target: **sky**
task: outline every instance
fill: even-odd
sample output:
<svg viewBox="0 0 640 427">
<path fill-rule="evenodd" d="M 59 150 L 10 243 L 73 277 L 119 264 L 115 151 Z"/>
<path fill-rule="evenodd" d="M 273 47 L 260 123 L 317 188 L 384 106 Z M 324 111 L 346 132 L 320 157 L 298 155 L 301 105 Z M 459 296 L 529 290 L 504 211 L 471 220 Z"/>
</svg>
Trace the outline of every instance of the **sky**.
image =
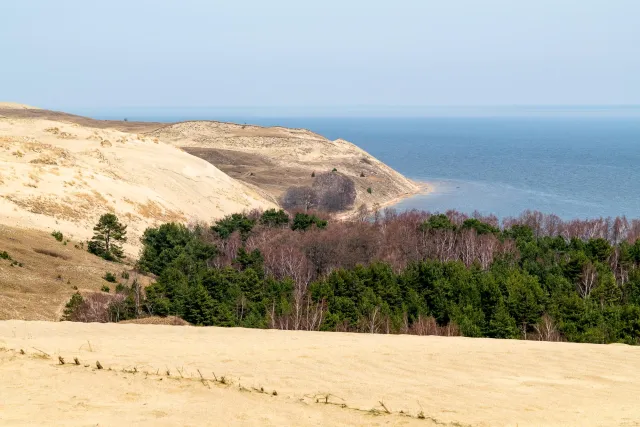
<svg viewBox="0 0 640 427">
<path fill-rule="evenodd" d="M 164 0 L 22 0 L 0 2 L 0 99 L 55 109 L 110 109 L 144 107 L 199 108 L 210 107 L 232 109 L 252 107 L 295 111 L 302 108 L 310 111 L 389 108 L 413 108 L 419 106 L 594 105 L 640 105 L 640 1 L 636 0 L 311 0 L 236 0 L 230 1 Z"/>
</svg>

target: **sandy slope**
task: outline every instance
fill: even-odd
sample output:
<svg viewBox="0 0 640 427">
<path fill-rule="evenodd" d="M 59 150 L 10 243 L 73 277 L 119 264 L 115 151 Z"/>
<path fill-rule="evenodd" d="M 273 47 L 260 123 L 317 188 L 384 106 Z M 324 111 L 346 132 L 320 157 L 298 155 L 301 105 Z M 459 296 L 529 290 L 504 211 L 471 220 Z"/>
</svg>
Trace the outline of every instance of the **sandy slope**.
<svg viewBox="0 0 640 427">
<path fill-rule="evenodd" d="M 0 323 L 0 346 L 14 351 L 0 351 L 0 424 L 46 425 L 57 419 L 56 425 L 433 425 L 524 426 L 640 426 L 640 406 L 636 405 L 640 386 L 640 349 L 622 345 L 593 345 L 459 338 L 349 334 L 146 325 L 88 324 L 6 321 Z M 207 378 L 224 375 L 235 383 L 228 387 L 199 381 L 198 369 Z M 58 354 L 70 361 L 77 356 L 85 366 L 57 366 Z M 331 394 L 330 402 L 345 404 L 348 408 L 314 403 L 318 395 Z M 239 384 L 248 389 L 264 387 L 266 392 L 277 391 L 278 396 L 239 390 Z M 381 400 L 394 415 L 373 416 L 368 410 L 382 410 Z M 39 349 L 51 355 L 51 359 L 38 358 Z M 422 410 L 429 421 L 414 418 Z M 98 359 L 106 370 L 93 369 Z M 402 410 L 414 419 L 397 414 Z"/>
<path fill-rule="evenodd" d="M 376 205 L 384 206 L 425 190 L 352 143 L 341 139 L 333 141 L 305 129 L 292 129 L 280 127 L 265 127 L 216 122 L 195 121 L 172 124 L 148 133 L 209 161 L 233 177 L 264 189 L 278 199 L 289 186 L 310 185 L 312 181 L 311 173 L 329 172 L 334 168 L 355 180 L 357 195 L 355 210 L 364 203 L 370 208 Z"/>
<path fill-rule="evenodd" d="M 254 208 L 269 208 L 275 206 L 253 189 L 231 178 L 209 163 L 155 138 L 140 136 L 109 129 L 99 129 L 41 119 L 0 117 L 0 224 L 50 230 L 58 229 L 75 239 L 85 239 L 91 236 L 93 226 L 102 213 L 113 211 L 129 226 L 129 244 L 126 248 L 130 254 L 137 255 L 140 234 L 149 226 L 169 221 L 211 220 L 231 213 Z"/>
</svg>

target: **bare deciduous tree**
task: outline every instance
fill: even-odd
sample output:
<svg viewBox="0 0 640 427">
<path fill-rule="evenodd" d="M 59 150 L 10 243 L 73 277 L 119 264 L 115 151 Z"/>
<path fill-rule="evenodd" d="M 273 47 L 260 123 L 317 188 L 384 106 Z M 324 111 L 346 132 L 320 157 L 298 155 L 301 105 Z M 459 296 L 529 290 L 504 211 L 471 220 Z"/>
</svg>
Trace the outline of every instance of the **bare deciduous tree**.
<svg viewBox="0 0 640 427">
<path fill-rule="evenodd" d="M 318 194 L 316 190 L 310 187 L 303 187 L 290 187 L 283 196 L 281 201 L 283 208 L 284 208 L 290 211 L 301 210 L 306 212 L 318 206 Z"/>
<path fill-rule="evenodd" d="M 338 173 L 324 173 L 316 176 L 313 185 L 313 190 L 315 190 L 318 196 L 318 209 L 329 212 L 337 212 L 346 210 L 352 207 L 356 197 L 356 191 L 353 179 Z"/>
</svg>

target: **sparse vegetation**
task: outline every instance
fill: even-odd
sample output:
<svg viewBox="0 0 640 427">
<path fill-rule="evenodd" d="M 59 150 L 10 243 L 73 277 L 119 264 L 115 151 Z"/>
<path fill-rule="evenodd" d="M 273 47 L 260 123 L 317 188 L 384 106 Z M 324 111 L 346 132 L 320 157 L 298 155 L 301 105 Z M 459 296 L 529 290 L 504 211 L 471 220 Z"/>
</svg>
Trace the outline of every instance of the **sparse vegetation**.
<svg viewBox="0 0 640 427">
<path fill-rule="evenodd" d="M 13 260 L 7 251 L 3 251 L 1 252 L 0 253 L 0 259 L 9 260 Z"/>
<path fill-rule="evenodd" d="M 103 285 L 101 289 L 102 292 L 109 293 L 110 291 L 110 287 L 106 285 Z"/>
<path fill-rule="evenodd" d="M 107 271 L 103 277 L 104 280 L 111 283 L 115 283 L 117 280 L 116 276 L 112 273 Z"/>
<path fill-rule="evenodd" d="M 37 248 L 33 248 L 34 252 L 41 254 L 50 256 L 55 258 L 59 258 L 65 260 L 71 259 L 69 257 L 63 254 L 53 250 Z"/>
<path fill-rule="evenodd" d="M 59 231 L 55 231 L 50 234 L 59 242 L 62 242 L 64 238 L 63 234 Z"/>
</svg>

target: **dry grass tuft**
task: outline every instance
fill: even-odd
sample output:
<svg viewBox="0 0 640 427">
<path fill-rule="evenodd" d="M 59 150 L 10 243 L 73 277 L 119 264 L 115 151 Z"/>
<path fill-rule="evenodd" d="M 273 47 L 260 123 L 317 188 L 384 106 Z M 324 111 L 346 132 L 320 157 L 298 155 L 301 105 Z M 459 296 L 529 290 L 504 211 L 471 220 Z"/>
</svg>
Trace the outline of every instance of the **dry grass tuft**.
<svg viewBox="0 0 640 427">
<path fill-rule="evenodd" d="M 139 204 L 135 205 L 136 211 L 143 217 L 165 222 L 186 222 L 186 217 L 181 213 L 164 208 L 158 203 L 148 199 L 147 202 L 143 204 Z"/>
<path fill-rule="evenodd" d="M 32 249 L 37 253 L 46 255 L 57 258 L 60 258 L 64 260 L 68 260 L 71 258 L 68 256 L 60 253 L 53 250 L 45 249 L 36 248 Z"/>
<path fill-rule="evenodd" d="M 30 161 L 30 163 L 34 164 L 53 165 L 57 166 L 58 164 L 56 160 L 51 156 L 47 155 L 42 155 L 37 158 Z"/>
</svg>

